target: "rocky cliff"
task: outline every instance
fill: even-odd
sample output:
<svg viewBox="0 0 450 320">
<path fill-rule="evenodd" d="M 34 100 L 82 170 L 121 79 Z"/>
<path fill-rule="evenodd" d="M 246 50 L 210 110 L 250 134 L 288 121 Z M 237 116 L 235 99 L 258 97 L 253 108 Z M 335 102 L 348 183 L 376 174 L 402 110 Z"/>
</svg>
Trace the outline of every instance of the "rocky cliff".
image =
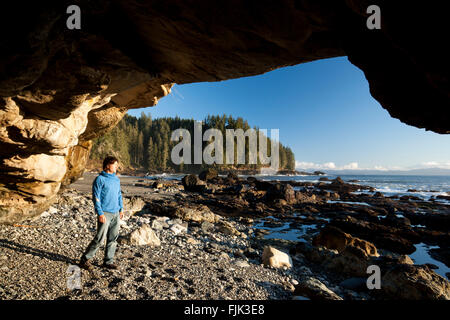
<svg viewBox="0 0 450 320">
<path fill-rule="evenodd" d="M 0 21 L 0 194 L 0 223 L 12 223 L 39 215 L 53 200 L 61 185 L 70 183 L 82 174 L 90 148 L 90 140 L 112 128 L 129 109 L 156 105 L 159 99 L 170 93 L 172 85 L 204 81 L 218 81 L 264 73 L 278 68 L 330 57 L 345 56 L 365 73 L 372 95 L 394 117 L 407 124 L 445 134 L 450 132 L 450 112 L 446 40 L 446 11 L 436 5 L 424 4 L 417 6 L 401 1 L 375 1 L 381 9 L 382 29 L 370 31 L 366 25 L 367 18 L 366 9 L 373 1 L 355 0 L 200 1 L 165 0 L 160 1 L 117 0 L 113 1 L 59 1 L 58 5 L 48 1 L 32 3 L 16 0 Z M 66 7 L 76 3 L 81 9 L 81 30 L 68 30 Z"/>
</svg>

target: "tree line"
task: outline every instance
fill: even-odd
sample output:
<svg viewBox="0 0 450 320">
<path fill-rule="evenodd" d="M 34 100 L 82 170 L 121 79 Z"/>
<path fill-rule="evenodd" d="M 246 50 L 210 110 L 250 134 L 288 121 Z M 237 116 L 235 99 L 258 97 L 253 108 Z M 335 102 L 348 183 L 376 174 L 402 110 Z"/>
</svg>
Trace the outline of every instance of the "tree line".
<svg viewBox="0 0 450 320">
<path fill-rule="evenodd" d="M 245 164 L 236 164 L 236 156 L 234 164 L 227 164 L 224 160 L 223 164 L 215 164 L 210 165 L 205 163 L 199 164 L 174 164 L 171 159 L 171 149 L 180 142 L 171 140 L 171 135 L 174 130 L 181 128 L 188 130 L 192 138 L 194 134 L 195 119 L 182 119 L 178 117 L 169 117 L 153 119 L 143 112 L 139 118 L 126 114 L 118 125 L 104 135 L 93 140 L 93 145 L 90 156 L 91 160 L 101 160 L 108 155 L 115 155 L 125 167 L 153 172 L 197 172 L 212 167 L 220 171 L 225 170 L 256 170 L 269 165 L 262 165 L 258 155 L 256 164 L 248 164 L 249 144 L 247 138 L 245 142 Z M 202 133 L 211 128 L 219 129 L 223 136 L 223 147 L 225 151 L 226 129 L 243 129 L 244 132 L 251 128 L 246 120 L 240 117 L 236 118 L 224 115 L 220 116 L 208 115 L 202 122 Z M 295 170 L 295 158 L 291 149 L 279 143 L 279 170 Z M 272 139 L 264 136 L 267 140 L 267 155 L 270 156 Z M 202 150 L 212 142 L 202 141 Z M 194 154 L 194 143 L 191 143 L 191 154 Z M 259 132 L 259 128 L 255 127 L 256 132 Z M 236 154 L 236 139 L 234 140 Z M 258 147 L 260 142 L 258 138 Z"/>
</svg>

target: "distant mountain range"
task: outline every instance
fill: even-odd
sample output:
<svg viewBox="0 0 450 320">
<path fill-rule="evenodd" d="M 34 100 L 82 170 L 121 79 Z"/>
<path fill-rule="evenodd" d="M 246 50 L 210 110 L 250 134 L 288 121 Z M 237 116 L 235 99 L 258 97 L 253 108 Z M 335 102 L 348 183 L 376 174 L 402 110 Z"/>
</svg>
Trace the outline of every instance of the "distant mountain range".
<svg viewBox="0 0 450 320">
<path fill-rule="evenodd" d="M 450 169 L 440 168 L 425 168 L 423 169 L 399 170 L 366 170 L 362 169 L 358 170 L 324 170 L 326 174 L 337 175 L 434 175 L 439 176 L 441 175 L 446 176 L 450 176 Z"/>
</svg>

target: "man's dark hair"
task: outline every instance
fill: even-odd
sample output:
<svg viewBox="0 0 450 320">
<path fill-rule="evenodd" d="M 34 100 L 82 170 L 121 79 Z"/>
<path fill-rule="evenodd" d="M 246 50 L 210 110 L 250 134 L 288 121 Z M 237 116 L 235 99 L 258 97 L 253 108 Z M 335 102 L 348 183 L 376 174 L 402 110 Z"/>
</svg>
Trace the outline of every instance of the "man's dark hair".
<svg viewBox="0 0 450 320">
<path fill-rule="evenodd" d="M 112 164 L 119 161 L 116 157 L 110 156 L 108 156 L 104 159 L 103 164 L 103 170 L 105 170 L 108 165 L 111 164 Z"/>
</svg>

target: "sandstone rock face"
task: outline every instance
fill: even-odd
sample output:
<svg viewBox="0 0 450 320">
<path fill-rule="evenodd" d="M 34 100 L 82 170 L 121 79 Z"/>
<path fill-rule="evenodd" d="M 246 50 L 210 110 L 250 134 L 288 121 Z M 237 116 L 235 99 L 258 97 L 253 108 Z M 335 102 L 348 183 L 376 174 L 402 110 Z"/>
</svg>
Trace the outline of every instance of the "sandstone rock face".
<svg viewBox="0 0 450 320">
<path fill-rule="evenodd" d="M 440 30 L 446 30 L 446 11 L 436 5 L 405 6 L 400 2 L 383 0 L 377 2 L 382 12 L 382 30 L 368 30 L 366 9 L 371 3 L 365 0 L 301 1 L 283 0 L 275 2 L 217 1 L 188 2 L 177 0 L 159 2 L 127 1 L 78 1 L 82 14 L 82 30 L 69 30 L 66 26 L 68 4 L 43 1 L 32 3 L 20 1 L 13 2 L 0 22 L 0 30 L 7 30 L 1 38 L 0 71 L 0 223 L 13 223 L 38 215 L 48 207 L 61 185 L 71 182 L 81 175 L 89 150 L 89 141 L 115 126 L 128 109 L 156 105 L 159 99 L 170 93 L 172 85 L 206 81 L 217 81 L 260 74 L 282 67 L 332 57 L 345 56 L 365 73 L 372 95 L 394 117 L 410 125 L 441 133 L 450 133 L 448 68 L 443 68 L 448 58 Z"/>
</svg>

